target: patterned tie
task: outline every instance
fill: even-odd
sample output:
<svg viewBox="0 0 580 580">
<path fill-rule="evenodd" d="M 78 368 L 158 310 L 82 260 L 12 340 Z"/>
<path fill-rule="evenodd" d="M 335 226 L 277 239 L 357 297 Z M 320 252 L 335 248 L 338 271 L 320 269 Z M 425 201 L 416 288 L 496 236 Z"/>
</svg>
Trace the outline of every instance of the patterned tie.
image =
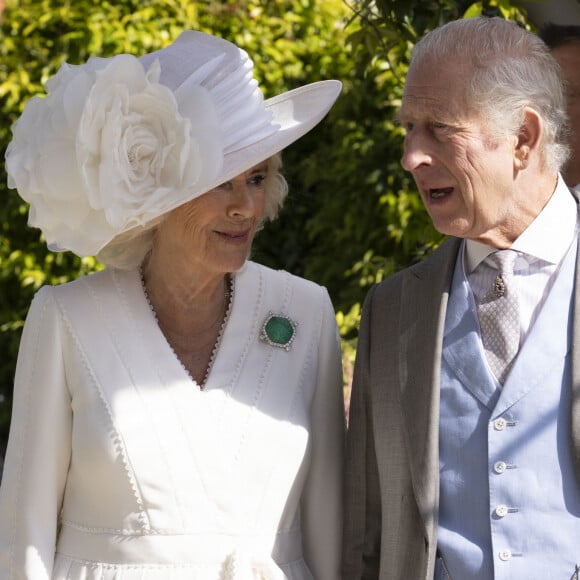
<svg viewBox="0 0 580 580">
<path fill-rule="evenodd" d="M 480 302 L 478 306 L 478 313 L 484 350 L 491 369 L 502 385 L 505 381 L 519 348 L 520 333 L 519 310 L 517 297 L 513 283 L 513 271 L 514 263 L 517 257 L 517 252 L 510 250 L 502 250 L 489 255 L 490 260 L 497 269 L 493 272 L 494 278 L 490 285 L 490 289 Z M 489 266 L 483 264 L 487 269 L 493 271 Z"/>
</svg>

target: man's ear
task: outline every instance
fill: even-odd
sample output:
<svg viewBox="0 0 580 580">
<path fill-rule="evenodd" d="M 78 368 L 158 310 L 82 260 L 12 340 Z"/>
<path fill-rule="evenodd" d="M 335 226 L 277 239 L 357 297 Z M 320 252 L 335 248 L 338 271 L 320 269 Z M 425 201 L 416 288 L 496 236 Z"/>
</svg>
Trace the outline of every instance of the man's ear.
<svg viewBox="0 0 580 580">
<path fill-rule="evenodd" d="M 514 162 L 516 170 L 524 169 L 528 166 L 532 152 L 538 152 L 543 130 L 543 123 L 539 114 L 533 109 L 529 107 L 525 107 L 523 113 L 523 121 L 517 133 L 517 141 L 514 151 Z"/>
</svg>

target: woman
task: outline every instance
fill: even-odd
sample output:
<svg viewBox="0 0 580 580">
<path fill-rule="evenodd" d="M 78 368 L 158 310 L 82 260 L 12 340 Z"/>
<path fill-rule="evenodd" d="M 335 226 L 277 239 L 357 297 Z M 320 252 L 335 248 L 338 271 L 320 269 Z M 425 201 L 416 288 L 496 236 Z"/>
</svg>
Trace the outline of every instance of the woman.
<svg viewBox="0 0 580 580">
<path fill-rule="evenodd" d="M 339 340 L 327 290 L 282 271 L 277 272 L 248 261 L 252 240 L 264 219 L 275 217 L 286 193 L 278 152 L 318 124 L 341 91 L 338 81 L 315 83 L 264 101 L 245 53 L 227 41 L 190 30 L 167 48 L 139 59 L 126 55 L 64 67 L 47 83 L 48 97 L 30 100 L 15 127 L 6 158 L 9 182 L 30 205 L 29 224 L 40 227 L 52 249 L 98 256 L 109 268 L 59 287 L 43 287 L 33 301 L 23 333 L 15 381 L 13 417 L 0 498 L 0 577 L 4 579 L 196 579 L 337 580 L 341 526 L 342 397 Z"/>
</svg>

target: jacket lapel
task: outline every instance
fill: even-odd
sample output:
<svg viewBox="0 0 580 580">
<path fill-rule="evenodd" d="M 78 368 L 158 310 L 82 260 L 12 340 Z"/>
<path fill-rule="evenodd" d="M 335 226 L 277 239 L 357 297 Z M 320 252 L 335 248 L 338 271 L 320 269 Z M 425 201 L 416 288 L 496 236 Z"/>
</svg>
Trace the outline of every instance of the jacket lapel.
<svg viewBox="0 0 580 580">
<path fill-rule="evenodd" d="M 571 400 L 571 435 L 577 478 L 580 482 L 580 348 L 579 344 L 580 338 L 580 293 L 579 289 L 580 279 L 580 237 L 578 242 L 578 249 L 576 261 L 572 332 L 572 360 L 571 367 L 572 371 Z M 578 193 L 572 192 L 578 203 Z"/>
<path fill-rule="evenodd" d="M 401 318 L 399 360 L 400 397 L 405 429 L 405 437 L 413 484 L 418 506 L 426 526 L 428 536 L 433 537 L 437 523 L 439 480 L 439 455 L 438 446 L 440 366 L 444 328 L 449 289 L 460 244 L 459 239 L 449 239 L 426 260 L 409 269 L 403 282 L 401 301 Z"/>
</svg>

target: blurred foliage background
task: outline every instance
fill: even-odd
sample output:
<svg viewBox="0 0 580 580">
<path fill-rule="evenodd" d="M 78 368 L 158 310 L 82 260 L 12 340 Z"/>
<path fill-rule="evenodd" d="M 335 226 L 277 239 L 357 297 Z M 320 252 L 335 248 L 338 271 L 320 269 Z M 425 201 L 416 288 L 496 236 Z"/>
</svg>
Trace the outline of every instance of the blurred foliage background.
<svg viewBox="0 0 580 580">
<path fill-rule="evenodd" d="M 284 160 L 291 193 L 279 219 L 260 233 L 255 243 L 254 260 L 313 279 L 327 287 L 334 302 L 343 341 L 347 397 L 351 366 L 354 358 L 361 302 L 372 284 L 421 258 L 442 240 L 432 228 L 411 179 L 400 167 L 402 132 L 393 122 L 400 100 L 411 47 L 427 31 L 449 20 L 483 13 L 504 16 L 528 26 L 524 11 L 503 0 L 472 2 L 445 0 L 228 0 L 218 1 L 144 0 L 5 0 L 0 20 L 0 352 L 0 458 L 8 434 L 13 376 L 21 329 L 33 295 L 41 285 L 61 283 L 101 267 L 94 259 L 79 259 L 72 255 L 49 253 L 38 231 L 27 227 L 27 205 L 7 186 L 3 161 L 11 126 L 29 97 L 43 93 L 43 83 L 56 72 L 62 62 L 82 63 L 91 55 L 109 56 L 123 52 L 139 55 L 168 45 L 184 29 L 197 29 L 225 37 L 247 50 L 255 63 L 256 74 L 267 97 L 306 83 L 328 78 L 341 79 L 344 91 L 324 123 L 285 151 Z"/>
</svg>

